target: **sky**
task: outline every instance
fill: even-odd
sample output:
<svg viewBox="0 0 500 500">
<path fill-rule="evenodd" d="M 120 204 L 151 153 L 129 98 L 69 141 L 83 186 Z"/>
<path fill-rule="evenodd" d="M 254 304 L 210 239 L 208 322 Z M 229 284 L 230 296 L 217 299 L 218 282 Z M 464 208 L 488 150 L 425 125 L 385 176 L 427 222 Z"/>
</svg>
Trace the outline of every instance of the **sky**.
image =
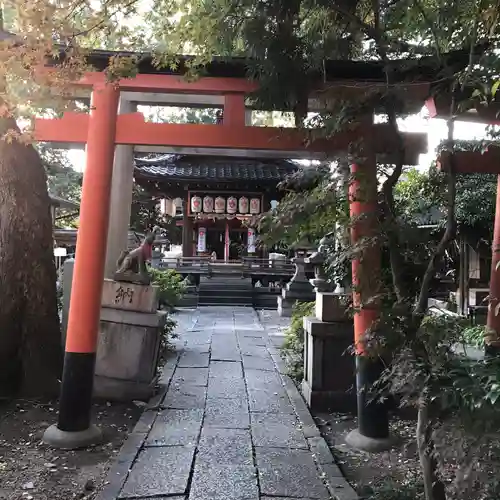
<svg viewBox="0 0 500 500">
<path fill-rule="evenodd" d="M 445 120 L 429 118 L 424 108 L 420 114 L 413 115 L 399 121 L 400 130 L 408 132 L 422 132 L 427 133 L 428 139 L 428 153 L 420 155 L 418 168 L 422 170 L 428 169 L 432 161 L 436 159 L 436 149 L 441 142 L 447 138 L 447 128 Z M 486 126 L 478 123 L 464 122 L 457 121 L 455 124 L 455 139 L 460 140 L 471 140 L 484 138 Z M 68 156 L 76 171 L 83 171 L 85 166 L 85 154 L 83 150 L 69 150 Z"/>
</svg>

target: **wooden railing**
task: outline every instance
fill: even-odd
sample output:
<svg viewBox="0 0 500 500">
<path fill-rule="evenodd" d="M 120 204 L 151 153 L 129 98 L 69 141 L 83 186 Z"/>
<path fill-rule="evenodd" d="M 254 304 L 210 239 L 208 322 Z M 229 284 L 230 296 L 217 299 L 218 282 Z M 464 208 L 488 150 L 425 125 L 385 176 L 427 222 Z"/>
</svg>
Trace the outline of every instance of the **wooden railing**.
<svg viewBox="0 0 500 500">
<path fill-rule="evenodd" d="M 281 276 L 292 276 L 295 271 L 295 267 L 290 260 L 274 260 L 245 257 L 240 260 L 227 262 L 219 260 L 214 261 L 207 257 L 179 257 L 175 258 L 166 258 L 161 260 L 160 264 L 160 268 L 165 269 L 174 269 L 183 274 L 205 274 L 209 275 L 218 274 L 240 274 L 244 276 L 262 275 Z"/>
</svg>

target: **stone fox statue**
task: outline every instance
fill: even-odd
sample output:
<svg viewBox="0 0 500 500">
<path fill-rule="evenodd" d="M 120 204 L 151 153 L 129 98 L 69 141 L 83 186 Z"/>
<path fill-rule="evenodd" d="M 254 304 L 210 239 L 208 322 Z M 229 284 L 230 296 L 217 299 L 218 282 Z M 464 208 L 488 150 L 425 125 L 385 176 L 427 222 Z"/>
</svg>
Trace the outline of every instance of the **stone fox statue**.
<svg viewBox="0 0 500 500">
<path fill-rule="evenodd" d="M 150 284 L 150 277 L 147 269 L 146 262 L 152 258 L 152 247 L 159 228 L 155 227 L 152 232 L 147 235 L 141 245 L 133 250 L 129 251 L 122 251 L 117 261 L 117 269 L 114 278 L 116 281 L 137 282 L 143 284 Z"/>
</svg>

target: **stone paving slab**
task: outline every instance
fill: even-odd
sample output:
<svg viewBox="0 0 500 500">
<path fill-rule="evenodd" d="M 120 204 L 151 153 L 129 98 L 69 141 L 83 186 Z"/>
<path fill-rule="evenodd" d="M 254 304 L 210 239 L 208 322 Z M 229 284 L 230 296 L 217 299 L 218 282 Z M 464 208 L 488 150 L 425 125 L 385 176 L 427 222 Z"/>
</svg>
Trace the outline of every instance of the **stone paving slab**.
<svg viewBox="0 0 500 500">
<path fill-rule="evenodd" d="M 270 355 L 266 347 L 265 346 L 253 345 L 244 345 L 239 349 L 241 350 L 241 354 L 247 356 L 252 356 L 270 359 Z"/>
<path fill-rule="evenodd" d="M 159 412 L 158 416 L 152 428 L 146 441 L 146 446 L 165 446 L 196 445 L 198 438 L 201 428 L 203 416 L 203 409 L 187 409 L 183 410 L 173 409 L 168 409 Z"/>
<path fill-rule="evenodd" d="M 163 407 L 169 409 L 181 409 L 183 410 L 198 409 L 204 410 L 206 401 L 206 394 L 207 388 L 202 386 L 195 386 L 186 384 L 186 385 L 173 386 L 168 391 L 162 404 Z"/>
<path fill-rule="evenodd" d="M 207 396 L 211 398 L 228 398 L 226 399 L 246 397 L 246 391 L 245 384 L 243 379 L 232 379 L 209 377 Z"/>
<path fill-rule="evenodd" d="M 274 496 L 309 497 L 315 499 L 328 500 L 330 496 L 324 484 L 318 475 L 318 471 L 309 450 L 265 448 L 256 448 L 256 457 L 259 474 L 260 487 L 262 494 Z"/>
<path fill-rule="evenodd" d="M 294 414 L 294 410 L 286 393 L 283 388 L 274 388 L 270 390 L 264 389 L 252 389 L 248 388 L 249 408 L 251 412 L 266 413 L 283 413 Z"/>
<path fill-rule="evenodd" d="M 287 376 L 278 351 L 272 342 L 273 321 L 267 317 L 264 328 L 253 309 L 237 307 L 206 307 L 182 315 L 179 338 L 175 339 L 176 352 L 168 359 L 162 374 L 163 391 L 154 400 L 161 409 L 145 412 L 137 429 L 123 448 L 128 456 L 117 460 L 121 465 L 119 479 L 109 477 L 106 495 L 98 500 L 136 499 L 182 500 L 355 500 L 355 493 L 343 477 L 293 381 Z"/>
<path fill-rule="evenodd" d="M 250 427 L 250 417 L 248 409 L 248 402 L 245 396 L 241 398 L 226 399 L 214 398 L 208 398 L 206 404 L 204 424 L 211 427 L 230 428 L 242 429 Z"/>
<path fill-rule="evenodd" d="M 215 361 L 241 361 L 241 354 L 238 348 L 236 347 L 234 348 L 212 348 L 211 355 L 211 359 Z"/>
<path fill-rule="evenodd" d="M 186 493 L 195 447 L 176 446 L 163 448 L 148 448 L 143 450 L 134 464 L 131 472 L 124 486 L 119 498 L 129 498 L 153 496 L 181 495 Z"/>
<path fill-rule="evenodd" d="M 275 370 L 273 372 L 249 369 L 245 369 L 245 377 L 246 383 L 248 388 L 254 390 L 264 390 L 275 391 L 277 392 L 284 389 L 281 377 Z"/>
<path fill-rule="evenodd" d="M 230 429 L 205 427 L 202 432 L 198 448 L 197 459 L 197 464 L 204 463 L 208 466 L 212 464 L 223 465 L 253 465 L 253 454 L 251 438 L 249 430 L 241 429 Z"/>
<path fill-rule="evenodd" d="M 194 350 L 197 348 L 193 348 L 193 350 L 186 351 L 181 355 L 178 363 L 178 367 L 183 368 L 208 368 L 209 364 L 209 353 Z"/>
<path fill-rule="evenodd" d="M 308 449 L 307 442 L 296 418 L 294 415 L 285 414 L 251 413 L 251 427 L 254 445 L 257 447 L 261 446 L 266 447 L 299 448 Z"/>
<path fill-rule="evenodd" d="M 210 366 L 209 376 L 213 377 L 231 379 L 237 378 L 239 379 L 243 379 L 243 371 L 242 366 L 240 362 L 231 362 L 215 361 L 212 359 Z"/>
<path fill-rule="evenodd" d="M 208 375 L 209 371 L 208 368 L 187 368 L 177 367 L 174 373 L 171 384 L 173 385 L 208 386 Z"/>
<path fill-rule="evenodd" d="M 242 359 L 245 370 L 254 369 L 252 370 L 266 371 L 270 371 L 275 372 L 275 366 L 272 359 L 252 356 L 247 355 L 243 355 Z"/>
<path fill-rule="evenodd" d="M 189 500 L 258 500 L 259 494 L 257 479 L 257 474 L 254 466 L 240 465 L 213 465 L 207 466 L 195 467 Z"/>
<path fill-rule="evenodd" d="M 267 339 L 261 336 L 260 337 L 252 336 L 240 336 L 242 335 L 238 336 L 238 343 L 240 347 L 240 348 L 253 347 L 265 347 L 267 344 Z"/>
</svg>

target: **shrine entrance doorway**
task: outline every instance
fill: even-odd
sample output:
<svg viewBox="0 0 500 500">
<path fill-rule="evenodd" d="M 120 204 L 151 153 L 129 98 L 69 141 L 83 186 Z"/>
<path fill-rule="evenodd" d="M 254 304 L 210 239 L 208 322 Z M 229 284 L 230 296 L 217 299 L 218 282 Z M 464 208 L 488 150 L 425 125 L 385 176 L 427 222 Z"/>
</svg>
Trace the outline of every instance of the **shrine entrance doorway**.
<svg viewBox="0 0 500 500">
<path fill-rule="evenodd" d="M 229 229 L 229 260 L 239 260 L 244 256 L 248 255 L 248 234 L 247 229 L 243 227 L 238 229 Z"/>
<path fill-rule="evenodd" d="M 213 251 L 216 253 L 216 259 L 219 260 L 224 258 L 224 229 L 215 226 L 213 227 L 208 227 L 206 234 L 207 234 L 206 239 L 207 239 L 206 246 L 206 252 L 210 257 Z"/>
</svg>

